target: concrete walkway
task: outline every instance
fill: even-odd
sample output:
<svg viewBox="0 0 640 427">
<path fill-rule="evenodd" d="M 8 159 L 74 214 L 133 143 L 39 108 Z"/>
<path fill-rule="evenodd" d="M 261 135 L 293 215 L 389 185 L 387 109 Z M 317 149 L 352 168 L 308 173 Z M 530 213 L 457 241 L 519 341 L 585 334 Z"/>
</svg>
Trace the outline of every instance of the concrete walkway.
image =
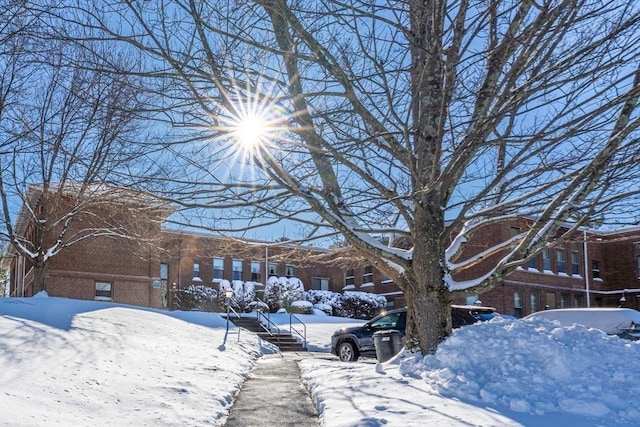
<svg viewBox="0 0 640 427">
<path fill-rule="evenodd" d="M 286 352 L 281 354 L 264 355 L 256 363 L 236 398 L 225 425 L 227 427 L 295 426 L 314 427 L 319 426 L 318 415 L 306 388 L 302 383 L 300 377 L 300 371 L 296 361 L 306 357 L 314 357 L 311 353 Z"/>
</svg>

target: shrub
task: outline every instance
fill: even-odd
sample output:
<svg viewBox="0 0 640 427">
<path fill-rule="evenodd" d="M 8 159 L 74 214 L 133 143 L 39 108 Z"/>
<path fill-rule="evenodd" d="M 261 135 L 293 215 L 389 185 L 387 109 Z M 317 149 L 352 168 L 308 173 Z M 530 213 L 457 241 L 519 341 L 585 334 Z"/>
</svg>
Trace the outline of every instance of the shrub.
<svg viewBox="0 0 640 427">
<path fill-rule="evenodd" d="M 177 291 L 177 297 L 180 310 L 188 311 L 193 310 L 214 312 L 220 310 L 220 307 L 218 303 L 218 292 L 213 288 L 201 285 L 191 285 L 185 288 L 182 288 Z"/>
<path fill-rule="evenodd" d="M 386 307 L 387 300 L 384 296 L 366 292 L 354 291 L 346 291 L 343 295 L 342 300 L 341 315 L 344 317 L 348 317 L 360 319 L 371 319 L 380 313 L 380 311 Z"/>
<path fill-rule="evenodd" d="M 289 311 L 290 313 L 307 314 L 313 314 L 313 306 L 310 302 L 306 301 L 302 301 L 300 300 L 298 301 L 294 301 L 291 305 Z"/>
<path fill-rule="evenodd" d="M 265 303 L 269 306 L 271 312 L 274 312 L 280 308 L 284 308 L 289 311 L 294 301 L 300 301 L 305 299 L 304 286 L 300 280 L 294 277 L 290 278 L 282 277 L 278 278 L 273 276 L 269 278 L 265 287 L 264 298 Z"/>
<path fill-rule="evenodd" d="M 366 292 L 352 291 L 346 291 L 342 294 L 329 291 L 311 290 L 306 293 L 306 299 L 315 306 L 314 307 L 323 311 L 330 315 L 362 319 L 370 319 L 376 316 L 386 305 L 386 298 L 383 296 Z"/>
<path fill-rule="evenodd" d="M 320 290 L 311 290 L 306 293 L 306 300 L 310 302 L 314 307 L 323 311 L 329 315 L 337 314 L 342 309 L 342 294 L 330 291 Z"/>
</svg>

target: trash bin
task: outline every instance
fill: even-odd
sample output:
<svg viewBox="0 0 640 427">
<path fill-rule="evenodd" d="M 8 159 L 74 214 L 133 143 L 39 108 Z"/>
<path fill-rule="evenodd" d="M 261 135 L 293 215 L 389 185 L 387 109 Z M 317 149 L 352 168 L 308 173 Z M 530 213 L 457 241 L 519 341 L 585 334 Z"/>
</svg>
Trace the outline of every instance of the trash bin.
<svg viewBox="0 0 640 427">
<path fill-rule="evenodd" d="M 398 353 L 399 353 L 402 347 L 402 340 L 400 331 L 394 330 L 383 330 L 376 332 L 373 337 L 377 360 L 381 363 L 388 360 Z"/>
</svg>

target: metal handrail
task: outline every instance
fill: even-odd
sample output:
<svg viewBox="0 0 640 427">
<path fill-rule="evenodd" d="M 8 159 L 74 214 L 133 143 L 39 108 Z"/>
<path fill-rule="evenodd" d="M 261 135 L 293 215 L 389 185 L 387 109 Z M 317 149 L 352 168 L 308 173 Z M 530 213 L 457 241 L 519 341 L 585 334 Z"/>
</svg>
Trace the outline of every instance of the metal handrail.
<svg viewBox="0 0 640 427">
<path fill-rule="evenodd" d="M 278 347 L 280 346 L 280 340 L 281 330 L 276 324 L 271 321 L 270 316 L 266 315 L 260 311 L 256 311 L 259 326 L 264 330 L 271 336 L 275 336 L 272 332 L 271 328 L 274 328 L 277 332 L 276 338 Z M 265 318 L 267 325 L 266 327 L 261 321 L 261 318 Z"/>
<path fill-rule="evenodd" d="M 238 313 L 229 305 L 228 308 L 229 311 L 234 313 L 236 318 L 241 318 L 240 314 Z"/>
<path fill-rule="evenodd" d="M 240 314 L 235 311 L 231 306 L 229 301 L 227 305 L 226 333 L 227 335 L 229 330 L 230 312 L 232 312 L 235 314 L 236 318 L 240 319 L 241 318 Z M 239 327 L 238 328 L 237 337 L 238 343 L 240 340 L 240 332 L 241 328 Z"/>
<path fill-rule="evenodd" d="M 296 316 L 292 313 L 289 313 L 290 317 L 290 323 L 289 321 L 290 327 L 290 331 L 292 332 L 294 331 L 302 338 L 303 342 L 303 347 L 306 348 L 306 332 L 307 334 L 306 328 L 306 324 Z M 302 325 L 304 329 L 303 328 L 304 335 L 300 334 L 300 332 L 292 326 L 292 318 L 294 318 Z"/>
<path fill-rule="evenodd" d="M 292 313 L 289 313 L 289 332 L 292 337 L 294 332 L 302 339 L 303 343 L 303 347 L 307 348 L 306 347 L 307 338 L 306 340 L 307 331 L 306 324 L 299 318 Z M 280 346 L 280 339 L 281 329 L 276 324 L 271 321 L 270 316 L 270 311 L 265 315 L 262 311 L 258 310 L 257 313 L 257 317 L 259 325 L 263 329 L 272 336 L 274 335 L 270 329 L 272 327 L 278 332 L 277 339 L 278 346 Z M 303 329 L 303 333 L 302 333 L 292 326 L 293 321 L 291 320 L 294 318 L 302 325 Z M 268 327 L 265 327 L 260 320 L 264 318 Z M 268 305 L 258 298 L 256 298 L 257 301 L 265 305 Z"/>
</svg>

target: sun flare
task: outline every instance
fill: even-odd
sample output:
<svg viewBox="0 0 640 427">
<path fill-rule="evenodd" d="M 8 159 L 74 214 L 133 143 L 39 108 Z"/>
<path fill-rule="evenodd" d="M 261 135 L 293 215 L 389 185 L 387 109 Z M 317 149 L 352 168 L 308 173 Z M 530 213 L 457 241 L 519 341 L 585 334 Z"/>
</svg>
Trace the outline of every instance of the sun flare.
<svg viewBox="0 0 640 427">
<path fill-rule="evenodd" d="M 267 120 L 258 115 L 249 115 L 239 120 L 234 129 L 235 138 L 243 149 L 252 150 L 264 144 L 268 137 L 270 129 L 270 126 Z"/>
</svg>

